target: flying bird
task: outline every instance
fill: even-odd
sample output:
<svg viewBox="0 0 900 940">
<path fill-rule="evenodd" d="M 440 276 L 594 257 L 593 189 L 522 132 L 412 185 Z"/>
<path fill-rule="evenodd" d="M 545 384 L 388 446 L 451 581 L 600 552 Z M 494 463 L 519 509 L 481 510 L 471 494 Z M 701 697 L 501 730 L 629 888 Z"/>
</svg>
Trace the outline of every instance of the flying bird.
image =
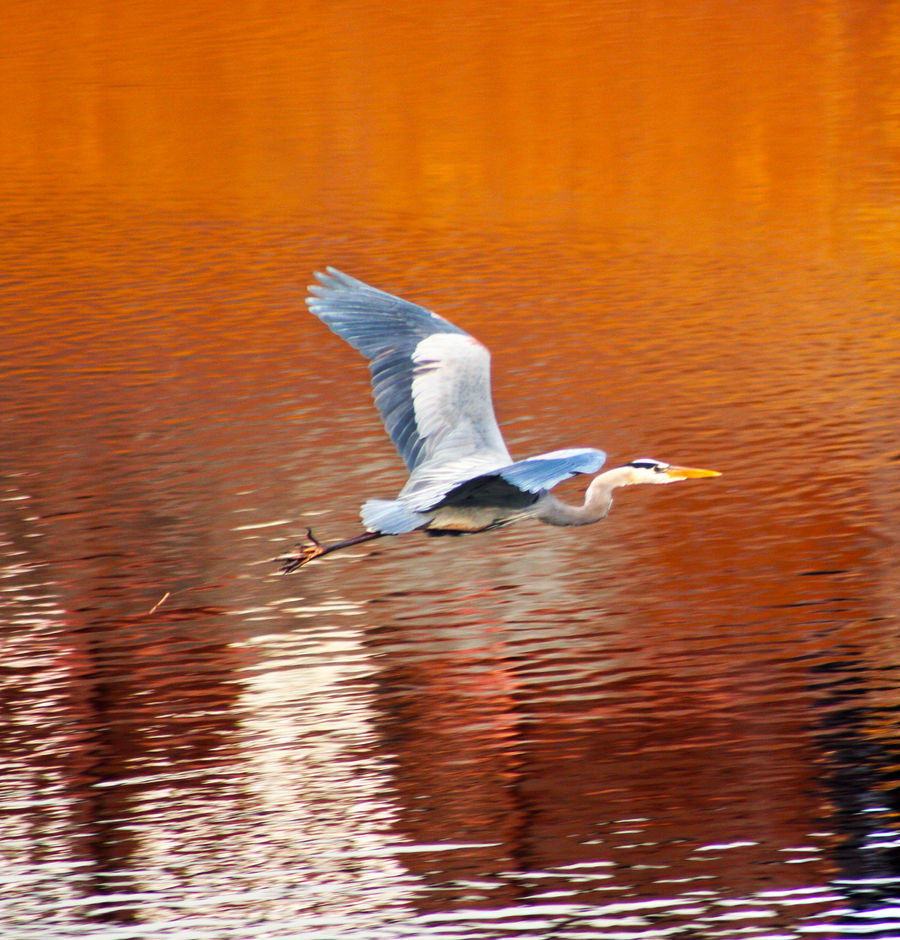
<svg viewBox="0 0 900 940">
<path fill-rule="evenodd" d="M 602 450 L 590 448 L 561 449 L 515 462 L 508 451 L 494 415 L 490 385 L 490 353 L 479 341 L 431 311 L 328 267 L 325 273 L 315 273 L 319 283 L 311 287 L 306 301 L 311 312 L 368 359 L 375 402 L 387 431 L 409 471 L 409 478 L 395 499 L 368 499 L 361 508 L 364 533 L 337 542 L 322 545 L 307 529 L 307 541 L 282 560 L 285 574 L 333 551 L 387 536 L 423 530 L 433 535 L 483 532 L 531 518 L 554 526 L 580 526 L 600 521 L 610 512 L 615 488 L 638 484 L 667 484 L 682 480 L 720 476 L 717 471 L 672 465 L 652 458 L 641 458 L 598 474 L 607 457 Z M 588 486 L 582 506 L 564 503 L 550 492 L 555 485 L 577 474 L 597 474 Z"/>
</svg>

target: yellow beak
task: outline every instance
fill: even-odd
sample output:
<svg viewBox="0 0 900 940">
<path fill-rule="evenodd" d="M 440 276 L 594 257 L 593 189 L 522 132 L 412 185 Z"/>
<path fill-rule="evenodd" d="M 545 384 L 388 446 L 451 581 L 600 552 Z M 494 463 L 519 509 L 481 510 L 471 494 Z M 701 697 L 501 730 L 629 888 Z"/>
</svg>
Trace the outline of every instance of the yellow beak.
<svg viewBox="0 0 900 940">
<path fill-rule="evenodd" d="M 721 476 L 720 472 L 714 470 L 694 468 L 679 466 L 670 466 L 664 470 L 665 474 L 676 480 L 714 477 Z"/>
</svg>

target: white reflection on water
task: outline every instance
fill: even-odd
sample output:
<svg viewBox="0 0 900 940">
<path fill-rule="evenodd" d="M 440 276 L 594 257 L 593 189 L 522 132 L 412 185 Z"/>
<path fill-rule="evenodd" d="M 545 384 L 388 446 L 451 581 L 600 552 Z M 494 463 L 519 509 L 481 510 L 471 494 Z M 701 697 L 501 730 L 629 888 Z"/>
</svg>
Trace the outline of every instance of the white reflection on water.
<svg viewBox="0 0 900 940">
<path fill-rule="evenodd" d="M 255 871 L 259 884 L 281 892 L 281 902 L 268 908 L 267 915 L 313 911 L 326 916 L 330 912 L 375 926 L 407 913 L 413 879 L 390 851 L 396 810 L 390 801 L 390 757 L 378 748 L 373 722 L 371 675 L 373 668 L 355 630 L 343 629 L 334 617 L 360 613 L 351 605 L 327 601 L 319 608 L 320 624 L 307 621 L 295 633 L 259 635 L 243 644 L 256 660 L 244 670 L 237 709 L 240 717 L 236 744 L 243 757 L 248 800 L 253 808 L 253 825 L 241 844 L 228 848 L 248 860 L 262 852 L 267 865 Z M 315 612 L 301 607 L 297 613 Z"/>
<path fill-rule="evenodd" d="M 658 816 L 587 817 L 570 839 L 583 860 L 539 867 L 515 861 L 497 843 L 409 838 L 410 801 L 479 786 L 479 764 L 507 749 L 522 756 L 550 729 L 583 725 L 606 696 L 605 675 L 618 674 L 619 715 L 667 659 L 664 646 L 637 656 L 625 629 L 590 630 L 593 613 L 575 610 L 560 620 L 565 581 L 554 582 L 555 620 L 545 597 L 474 584 L 431 599 L 430 612 L 411 611 L 402 595 L 379 607 L 384 618 L 406 613 L 407 625 L 377 644 L 367 635 L 376 623 L 369 606 L 332 587 L 324 597 L 279 595 L 275 606 L 234 607 L 231 618 L 267 629 L 229 644 L 238 659 L 229 730 L 204 762 L 183 765 L 148 750 L 154 761 L 76 788 L 64 756 L 87 761 L 86 728 L 74 706 L 83 665 L 66 632 L 67 611 L 15 547 L 23 542 L 12 537 L 0 597 L 13 630 L 5 636 L 5 663 L 14 665 L 17 686 L 6 678 L 4 692 L 22 704 L 9 715 L 2 793 L 5 823 L 0 914 L 10 936 L 138 938 L 271 937 L 376 940 L 524 937 L 595 938 L 657 938 L 685 932 L 711 938 L 857 935 L 893 936 L 899 923 L 892 880 L 841 881 L 834 890 L 811 873 L 808 885 L 741 896 L 720 873 L 753 865 L 760 829 L 750 821 L 737 838 L 666 845 Z M 440 737 L 474 761 L 425 778 L 422 791 L 397 792 L 403 773 L 384 731 L 392 699 L 427 695 L 437 680 L 445 692 L 457 686 L 471 704 L 457 726 L 435 727 L 438 713 L 398 711 L 399 718 L 421 718 L 418 748 Z M 820 869 L 833 834 L 810 832 L 810 842 L 782 846 L 783 867 Z M 421 663 L 439 668 L 400 688 L 384 683 L 384 669 Z M 99 793 L 103 795 L 108 826 L 93 843 L 81 816 Z M 478 871 L 464 863 L 478 848 L 495 849 Z M 891 847 L 891 831 L 874 828 L 870 848 Z M 556 736 L 554 773 L 562 774 L 567 743 Z M 622 741 L 611 762 L 628 762 L 638 747 Z M 515 763 L 517 779 L 538 779 L 537 769 Z M 661 742 L 670 759 L 689 745 Z M 432 623 L 434 609 L 449 616 L 452 627 Z M 6 515 L 28 531 L 28 518 L 9 510 Z M 206 707 L 200 698 L 191 721 L 202 722 Z M 422 833 L 451 836 L 448 824 Z M 618 799 L 611 791 L 599 804 L 605 809 Z M 715 710 L 706 707 L 706 740 Z M 415 860 L 434 866 L 424 877 Z M 510 776 L 503 796 L 518 788 Z M 862 897 L 858 914 L 847 902 Z M 406 773 L 417 771 L 408 752 Z M 163 655 L 179 656 L 177 643 Z"/>
<path fill-rule="evenodd" d="M 76 848 L 71 839 L 71 823 L 78 815 L 77 798 L 67 785 L 62 755 L 70 754 L 78 748 L 79 729 L 70 697 L 71 680 L 77 675 L 80 663 L 73 647 L 65 640 L 65 611 L 56 595 L 42 582 L 27 546 L 42 533 L 27 496 L 14 479 L 7 477 L 0 492 L 0 548 L 3 560 L 0 570 L 0 659 L 2 666 L 2 725 L 3 754 L 0 763 L 0 814 L 3 836 L 0 840 L 0 919 L 4 934 L 33 922 L 40 911 L 68 909 L 79 904 L 80 889 Z"/>
</svg>

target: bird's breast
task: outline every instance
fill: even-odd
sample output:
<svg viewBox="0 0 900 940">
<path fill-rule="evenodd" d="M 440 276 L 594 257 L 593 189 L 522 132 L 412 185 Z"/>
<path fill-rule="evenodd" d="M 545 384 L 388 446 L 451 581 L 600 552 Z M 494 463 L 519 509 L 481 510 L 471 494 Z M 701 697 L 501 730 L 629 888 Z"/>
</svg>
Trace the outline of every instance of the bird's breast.
<svg viewBox="0 0 900 940">
<path fill-rule="evenodd" d="M 430 531 L 460 532 L 477 532 L 509 524 L 521 517 L 521 513 L 508 511 L 497 507 L 445 506 L 434 510 L 431 519 L 426 527 Z"/>
</svg>

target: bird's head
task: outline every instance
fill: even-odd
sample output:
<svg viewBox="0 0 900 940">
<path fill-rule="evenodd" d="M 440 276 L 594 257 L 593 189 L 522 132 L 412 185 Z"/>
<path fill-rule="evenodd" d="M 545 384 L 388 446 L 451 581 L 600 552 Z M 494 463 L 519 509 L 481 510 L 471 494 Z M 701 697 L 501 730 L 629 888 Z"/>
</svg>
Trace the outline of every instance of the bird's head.
<svg viewBox="0 0 900 940">
<path fill-rule="evenodd" d="M 642 484 L 666 484 L 689 479 L 715 477 L 722 475 L 718 471 L 673 465 L 651 458 L 640 458 L 632 461 L 624 468 L 627 472 L 625 485 Z"/>
</svg>

